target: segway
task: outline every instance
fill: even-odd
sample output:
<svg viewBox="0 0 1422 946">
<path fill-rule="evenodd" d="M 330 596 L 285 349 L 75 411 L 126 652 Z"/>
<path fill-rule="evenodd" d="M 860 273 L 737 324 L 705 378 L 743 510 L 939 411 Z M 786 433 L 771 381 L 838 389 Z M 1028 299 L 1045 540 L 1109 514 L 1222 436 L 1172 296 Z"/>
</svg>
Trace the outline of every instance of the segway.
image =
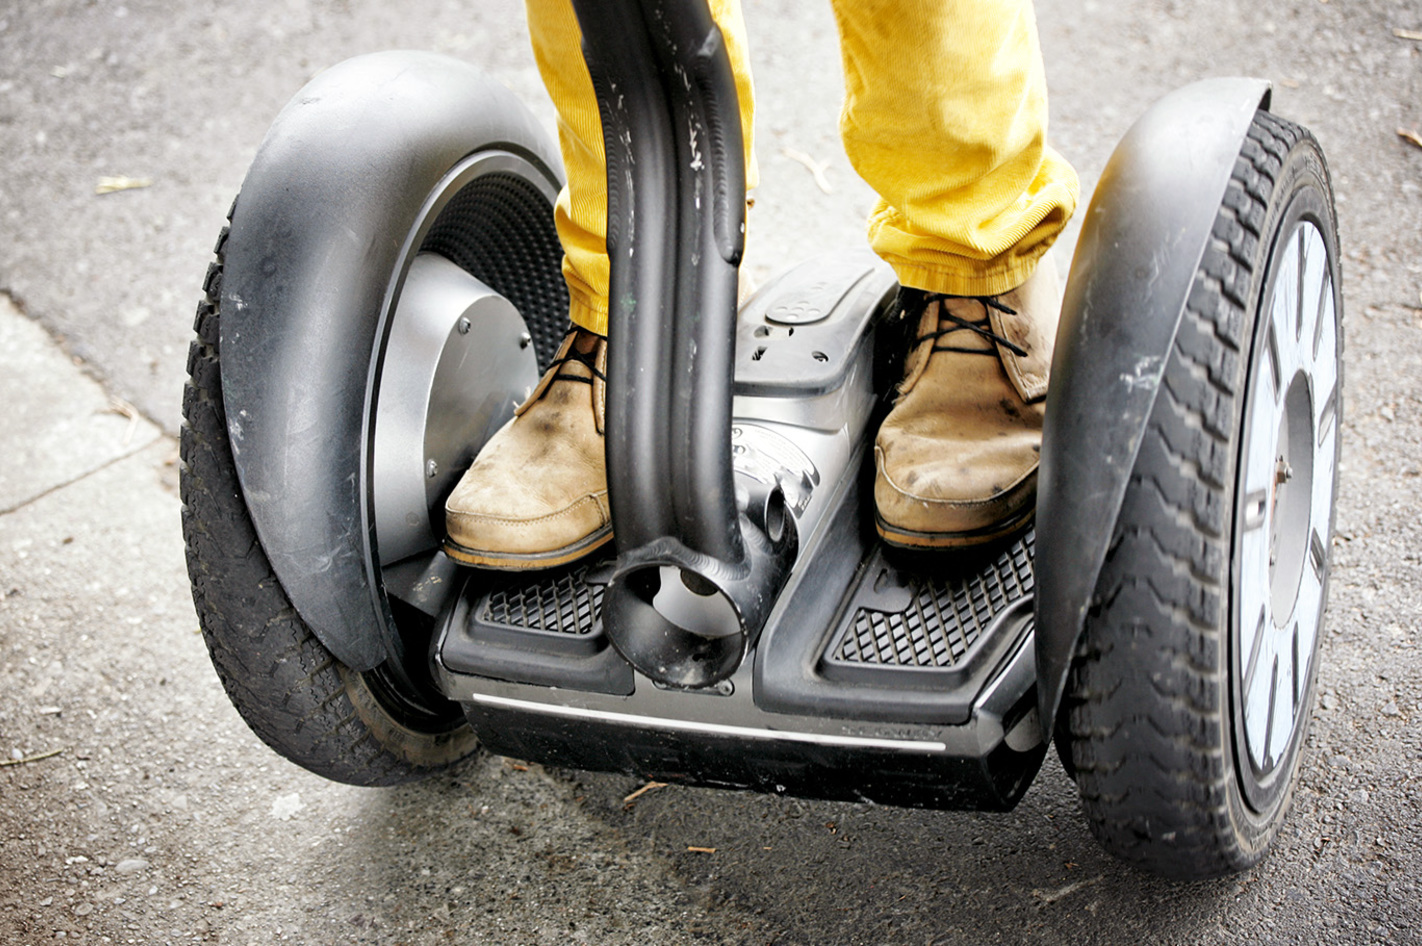
<svg viewBox="0 0 1422 946">
<path fill-rule="evenodd" d="M 512 575 L 457 567 L 440 552 L 444 499 L 481 444 L 531 391 L 568 326 L 552 207 L 562 181 L 557 148 L 511 95 L 464 62 L 409 51 L 361 56 L 320 74 L 277 116 L 219 239 L 197 318 L 182 436 L 184 525 L 196 607 L 218 674 L 241 715 L 270 747 L 308 770 L 355 785 L 388 785 L 435 772 L 476 751 L 670 781 L 900 806 L 1008 810 L 1024 795 L 1053 737 L 1094 832 L 1108 850 L 1160 874 L 1198 879 L 1257 863 L 1280 828 L 1298 773 L 1313 703 L 1330 556 L 1342 405 L 1339 259 L 1331 185 L 1322 152 L 1307 131 L 1272 114 L 1265 81 L 1223 78 L 1190 85 L 1153 105 L 1116 148 L 1088 210 L 1067 284 L 1052 370 L 1034 527 L 974 557 L 900 556 L 877 540 L 865 483 L 874 432 L 901 374 L 893 353 L 906 348 L 892 273 L 865 249 L 795 264 L 736 309 L 745 181 L 735 91 L 721 37 L 703 3 L 680 0 L 577 2 L 607 142 L 612 280 L 605 445 L 616 552 L 549 571 Z"/>
</svg>

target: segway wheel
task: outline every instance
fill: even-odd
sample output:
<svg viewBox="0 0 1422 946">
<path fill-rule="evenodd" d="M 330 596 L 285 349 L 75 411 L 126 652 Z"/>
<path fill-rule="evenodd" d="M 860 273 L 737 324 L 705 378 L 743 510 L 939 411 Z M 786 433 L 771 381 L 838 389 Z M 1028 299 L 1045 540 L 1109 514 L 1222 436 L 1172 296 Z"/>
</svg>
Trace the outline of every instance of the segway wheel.
<svg viewBox="0 0 1422 946">
<path fill-rule="evenodd" d="M 225 691 L 243 719 L 266 744 L 295 763 L 333 780 L 363 786 L 393 785 L 427 776 L 477 751 L 478 742 L 457 707 L 427 693 L 414 692 L 407 680 L 383 666 L 364 672 L 351 671 L 320 642 L 291 605 L 262 548 L 244 501 L 230 447 L 222 395 L 219 353 L 219 292 L 227 229 L 223 230 L 195 322 L 196 336 L 190 348 L 181 437 L 183 524 L 195 603 L 204 638 Z"/>
<path fill-rule="evenodd" d="M 1193 285 L 1126 494 L 1057 722 L 1058 749 L 1075 779 L 1091 830 L 1108 851 L 1157 873 L 1183 879 L 1207 878 L 1245 869 L 1260 860 L 1281 827 L 1297 776 L 1314 700 L 1336 494 L 1341 408 L 1341 308 L 1336 227 L 1329 177 L 1321 150 L 1306 130 L 1260 111 L 1247 134 Z"/>
<path fill-rule="evenodd" d="M 219 679 L 242 718 L 269 747 L 307 770 L 350 785 L 390 785 L 432 774 L 479 750 L 460 706 L 440 692 L 428 656 L 437 617 L 462 585 L 456 567 L 440 552 L 444 500 L 481 446 L 536 384 L 567 328 L 568 303 L 552 209 L 560 185 L 555 148 L 513 97 L 465 64 L 425 53 L 388 53 L 356 58 L 323 73 L 277 118 L 216 248 L 195 323 L 181 437 L 183 525 L 196 612 Z M 266 345 L 260 358 L 241 346 L 257 336 Z M 343 596 L 335 618 L 321 604 Z"/>
</svg>

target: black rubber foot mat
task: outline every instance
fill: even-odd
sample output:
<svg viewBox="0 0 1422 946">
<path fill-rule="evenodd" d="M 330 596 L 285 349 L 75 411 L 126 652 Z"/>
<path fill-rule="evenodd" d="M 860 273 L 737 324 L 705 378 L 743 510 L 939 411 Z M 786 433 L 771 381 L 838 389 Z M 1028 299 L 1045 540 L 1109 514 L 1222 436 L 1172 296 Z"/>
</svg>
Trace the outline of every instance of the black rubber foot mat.
<svg viewBox="0 0 1422 946">
<path fill-rule="evenodd" d="M 600 612 L 604 586 L 587 582 L 589 572 L 596 566 L 584 564 L 571 568 L 506 579 L 496 579 L 489 591 L 480 599 L 471 616 L 471 620 L 482 626 L 513 630 L 557 634 L 589 639 L 601 633 Z"/>
<path fill-rule="evenodd" d="M 1031 594 L 1034 586 L 1033 555 L 1034 533 L 1029 531 L 972 570 L 905 571 L 881 547 L 875 550 L 866 566 L 863 579 L 821 657 L 821 668 L 827 677 L 845 679 L 883 676 L 896 670 L 949 671 L 967 668 L 979 643 L 1002 611 Z"/>
<path fill-rule="evenodd" d="M 603 630 L 600 613 L 604 584 L 591 578 L 610 563 L 609 558 L 553 570 L 527 573 L 479 573 L 461 595 L 448 619 L 440 644 L 440 659 L 448 670 L 510 681 L 626 695 L 633 691 L 632 669 L 614 652 Z"/>
</svg>

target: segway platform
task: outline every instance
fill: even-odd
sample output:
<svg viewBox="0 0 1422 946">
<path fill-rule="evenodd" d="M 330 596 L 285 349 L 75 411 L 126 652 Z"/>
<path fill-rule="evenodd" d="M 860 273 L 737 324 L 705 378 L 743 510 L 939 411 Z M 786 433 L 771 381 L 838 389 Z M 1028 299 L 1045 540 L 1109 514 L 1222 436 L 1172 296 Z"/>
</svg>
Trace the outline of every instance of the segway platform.
<svg viewBox="0 0 1422 946">
<path fill-rule="evenodd" d="M 863 497 L 873 433 L 901 367 L 886 352 L 902 350 L 891 272 L 865 250 L 804 263 L 763 288 L 742 307 L 738 328 L 732 458 L 739 492 L 773 489 L 784 494 L 787 522 L 800 540 L 797 561 L 761 633 L 733 674 L 706 687 L 675 687 L 640 674 L 620 655 L 603 626 L 603 593 L 616 566 L 615 556 L 533 575 L 473 571 L 435 634 L 434 657 L 440 690 L 461 703 L 485 747 L 525 759 L 688 782 L 900 805 L 1001 808 L 1013 805 L 1043 757 L 1031 672 L 1032 533 L 958 559 L 895 553 L 877 540 Z M 705 605 L 667 568 L 652 603 L 668 611 Z M 876 755 L 874 765 L 853 758 L 864 750 Z"/>
<path fill-rule="evenodd" d="M 1094 834 L 1109 851 L 1155 872 L 1194 880 L 1255 865 L 1279 833 L 1304 759 L 1323 636 L 1342 415 L 1342 298 L 1332 189 L 1322 151 L 1306 130 L 1272 114 L 1266 82 L 1216 78 L 1185 87 L 1149 108 L 1118 146 L 1093 196 L 1067 280 L 1046 405 L 1035 523 L 1023 533 L 966 557 L 906 553 L 880 542 L 872 522 L 872 444 L 910 346 L 891 273 L 865 250 L 797 264 L 736 308 L 745 185 L 734 86 L 720 36 L 702 2 L 575 0 L 607 140 L 612 276 L 606 454 L 616 552 L 549 572 L 515 575 L 457 568 L 440 550 L 444 500 L 479 448 L 533 388 L 568 325 L 553 207 L 563 180 L 557 148 L 519 102 L 469 64 L 410 52 L 365 55 L 321 73 L 276 120 L 251 167 L 203 288 L 184 399 L 183 522 L 196 609 L 217 671 L 240 714 L 273 749 L 309 770 L 356 785 L 388 785 L 438 772 L 481 748 L 532 760 L 706 785 L 920 807 L 1006 809 L 1019 801 L 1054 740 Z"/>
</svg>

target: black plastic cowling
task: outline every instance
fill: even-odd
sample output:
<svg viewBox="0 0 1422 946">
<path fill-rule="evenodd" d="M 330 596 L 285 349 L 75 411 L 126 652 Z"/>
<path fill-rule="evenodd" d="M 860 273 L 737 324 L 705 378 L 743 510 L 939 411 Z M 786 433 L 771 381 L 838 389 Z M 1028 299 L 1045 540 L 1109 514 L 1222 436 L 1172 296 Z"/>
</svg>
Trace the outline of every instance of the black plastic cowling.
<svg viewBox="0 0 1422 946">
<path fill-rule="evenodd" d="M 606 446 L 611 512 L 619 557 L 605 593 L 603 617 L 611 643 L 639 670 L 663 685 L 694 688 L 712 685 L 732 675 L 759 632 L 785 579 L 796 547 L 793 523 L 774 508 L 758 525 L 737 508 L 730 442 L 737 278 L 744 237 L 745 168 L 737 93 L 725 44 L 704 0 L 575 0 L 585 56 L 600 105 L 608 173 L 608 247 L 611 269 Z M 653 601 L 670 567 L 693 595 L 720 595 L 734 611 L 737 627 L 731 634 L 688 629 L 661 613 Z"/>
<path fill-rule="evenodd" d="M 1046 404 L 1037 514 L 1036 656 L 1040 723 L 1048 739 L 1145 430 L 1197 268 L 1211 235 L 1213 222 L 1256 109 L 1269 107 L 1270 86 L 1262 79 L 1216 77 L 1174 91 L 1153 105 L 1132 127 L 1113 152 L 1087 210 L 1065 290 L 1052 367 L 1052 387 Z"/>
<path fill-rule="evenodd" d="M 398 668 L 407 660 L 381 585 L 371 500 L 370 424 L 375 401 L 372 366 L 394 301 L 387 296 L 404 278 L 398 266 L 413 256 L 404 246 L 426 201 L 448 171 L 473 152 L 491 148 L 518 154 L 545 172 L 550 187 L 563 177 L 558 152 L 531 114 L 507 91 L 468 63 L 432 53 L 399 51 L 365 55 L 339 63 L 311 81 L 287 104 L 268 131 L 243 184 L 232 219 L 221 290 L 221 378 L 232 453 L 246 503 L 265 553 L 293 605 L 324 646 L 352 670 L 367 670 L 389 660 Z"/>
</svg>

